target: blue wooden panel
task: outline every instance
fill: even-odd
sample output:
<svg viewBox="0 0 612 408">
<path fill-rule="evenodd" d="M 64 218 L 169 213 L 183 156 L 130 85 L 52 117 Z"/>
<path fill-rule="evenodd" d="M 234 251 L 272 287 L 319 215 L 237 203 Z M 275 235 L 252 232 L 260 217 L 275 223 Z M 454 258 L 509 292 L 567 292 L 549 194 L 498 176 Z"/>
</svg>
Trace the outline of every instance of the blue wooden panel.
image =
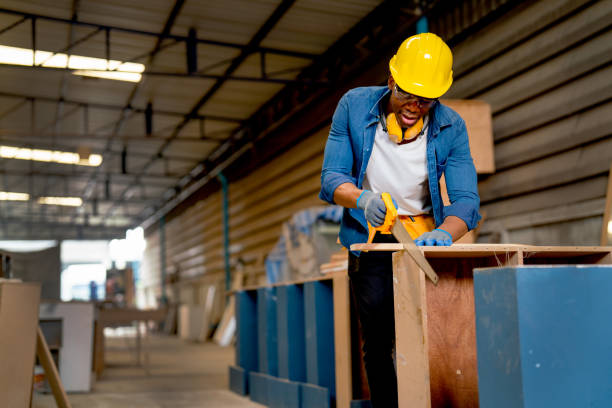
<svg viewBox="0 0 612 408">
<path fill-rule="evenodd" d="M 306 380 L 305 339 L 304 322 L 304 299 L 302 286 L 295 285 L 277 286 L 277 297 L 278 301 L 277 314 L 278 338 L 278 372 L 280 377 L 294 381 L 305 382 Z"/>
<path fill-rule="evenodd" d="M 352 400 L 350 404 L 350 408 L 372 408 L 372 405 L 370 400 Z"/>
<path fill-rule="evenodd" d="M 240 395 L 248 395 L 248 377 L 247 372 L 243 368 L 234 366 L 229 366 L 229 374 L 230 390 Z"/>
<path fill-rule="evenodd" d="M 306 371 L 307 383 L 317 385 L 329 389 L 331 396 L 335 399 L 335 370 L 334 347 L 333 303 L 331 282 L 313 281 L 304 284 L 304 302 L 306 349 Z"/>
<path fill-rule="evenodd" d="M 236 311 L 236 364 L 248 371 L 256 371 L 258 367 L 257 332 L 256 296 L 255 292 L 240 291 L 235 293 Z"/>
<path fill-rule="evenodd" d="M 249 372 L 249 395 L 251 400 L 255 402 L 259 403 L 263 405 L 268 405 L 268 381 L 269 377 L 265 374 L 254 372 Z"/>
<path fill-rule="evenodd" d="M 276 288 L 261 288 L 257 289 L 257 304 L 258 328 L 259 372 L 274 376 L 278 376 L 278 361 L 277 338 L 277 327 L 276 323 L 277 317 L 277 307 Z"/>
<path fill-rule="evenodd" d="M 301 394 L 300 389 L 300 383 L 278 378 L 270 377 L 268 380 L 268 406 L 271 408 L 301 408 L 301 403 L 300 398 Z"/>
<path fill-rule="evenodd" d="M 316 385 L 301 383 L 301 408 L 330 408 L 330 394 L 328 389 L 323 387 L 317 386 Z"/>
<path fill-rule="evenodd" d="M 560 408 L 587 407 L 601 408 L 612 406 L 612 340 L 612 327 L 609 323 L 612 306 L 612 266 L 531 266 L 499 269 L 489 268 L 476 270 L 474 276 L 478 354 L 480 407 L 515 408 L 550 407 Z"/>
</svg>

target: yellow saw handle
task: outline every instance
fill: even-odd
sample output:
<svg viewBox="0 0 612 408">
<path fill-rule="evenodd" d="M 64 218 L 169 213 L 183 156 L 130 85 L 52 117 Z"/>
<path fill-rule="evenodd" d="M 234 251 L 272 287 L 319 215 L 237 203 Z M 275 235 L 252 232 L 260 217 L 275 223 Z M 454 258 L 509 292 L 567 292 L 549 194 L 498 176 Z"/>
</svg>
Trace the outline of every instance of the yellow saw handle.
<svg viewBox="0 0 612 408">
<path fill-rule="evenodd" d="M 397 210 L 395 206 L 389 193 L 382 193 L 381 197 L 386 207 L 386 213 L 384 223 L 380 226 L 376 227 L 372 227 L 368 221 L 369 231 L 368 243 L 371 243 L 376 232 L 380 232 L 384 234 L 392 234 L 391 230 L 398 215 Z"/>
</svg>

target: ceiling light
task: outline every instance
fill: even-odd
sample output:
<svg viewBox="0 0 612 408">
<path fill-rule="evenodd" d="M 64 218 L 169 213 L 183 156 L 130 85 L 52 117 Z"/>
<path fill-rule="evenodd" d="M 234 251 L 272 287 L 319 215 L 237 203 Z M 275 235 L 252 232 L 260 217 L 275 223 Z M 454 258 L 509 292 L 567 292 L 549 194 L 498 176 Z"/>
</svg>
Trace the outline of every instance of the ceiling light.
<svg viewBox="0 0 612 408">
<path fill-rule="evenodd" d="M 608 222 L 607 228 L 608 234 L 612 234 L 612 220 Z"/>
<path fill-rule="evenodd" d="M 67 152 L 51 150 L 25 148 L 8 146 L 0 146 L 0 158 L 11 159 L 31 160 L 36 161 L 61 163 L 62 164 L 71 164 L 96 167 L 101 165 L 102 161 L 102 156 L 98 154 L 91 154 L 87 157 L 81 157 L 77 152 Z"/>
<path fill-rule="evenodd" d="M 29 199 L 29 194 L 25 193 L 8 192 L 0 191 L 0 200 L 3 201 L 28 201 Z"/>
<path fill-rule="evenodd" d="M 37 202 L 40 204 L 70 206 L 78 207 L 82 205 L 82 199 L 79 197 L 40 197 Z"/>
<path fill-rule="evenodd" d="M 0 64 L 7 64 L 27 66 L 33 66 L 33 63 L 37 66 L 53 68 L 67 68 L 73 70 L 73 74 L 78 75 L 133 82 L 139 82 L 142 77 L 141 73 L 145 71 L 145 65 L 138 63 L 126 62 L 74 55 L 69 55 L 61 53 L 55 53 L 38 50 L 33 54 L 32 49 L 4 46 L 0 44 Z"/>
<path fill-rule="evenodd" d="M 126 81 L 131 82 L 140 82 L 142 75 L 139 73 L 127 72 L 107 71 L 85 70 L 76 70 L 72 72 L 75 75 L 93 77 Z"/>
</svg>

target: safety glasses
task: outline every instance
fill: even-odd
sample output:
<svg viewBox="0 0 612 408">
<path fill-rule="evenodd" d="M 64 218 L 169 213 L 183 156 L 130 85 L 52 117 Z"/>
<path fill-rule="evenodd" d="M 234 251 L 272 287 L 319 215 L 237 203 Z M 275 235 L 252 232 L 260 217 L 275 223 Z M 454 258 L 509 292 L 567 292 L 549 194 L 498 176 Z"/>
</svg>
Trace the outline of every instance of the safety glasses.
<svg viewBox="0 0 612 408">
<path fill-rule="evenodd" d="M 411 103 L 417 103 L 420 108 L 430 108 L 437 100 L 437 98 L 433 99 L 425 98 L 414 95 L 405 91 L 400 88 L 395 83 L 394 90 L 395 94 L 398 99 L 402 104 Z"/>
</svg>

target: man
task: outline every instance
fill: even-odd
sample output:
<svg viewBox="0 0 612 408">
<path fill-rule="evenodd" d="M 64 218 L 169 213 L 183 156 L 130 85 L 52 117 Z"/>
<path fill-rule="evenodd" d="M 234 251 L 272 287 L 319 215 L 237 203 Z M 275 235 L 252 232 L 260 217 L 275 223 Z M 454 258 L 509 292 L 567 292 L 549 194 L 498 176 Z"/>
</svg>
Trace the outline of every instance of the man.
<svg viewBox="0 0 612 408">
<path fill-rule="evenodd" d="M 467 133 L 464 122 L 458 114 L 437 101 L 452 85 L 452 55 L 448 46 L 435 34 L 425 33 L 406 38 L 390 62 L 390 72 L 387 87 L 368 87 L 352 89 L 342 97 L 334 114 L 323 163 L 320 199 L 345 207 L 341 224 L 340 242 L 349 249 L 351 244 L 366 242 L 369 236 L 368 223 L 373 227 L 381 226 L 387 211 L 380 194 L 388 191 L 397 205 L 399 218 L 418 245 L 450 245 L 475 226 L 480 218 L 476 174 L 469 148 Z M 391 253 L 373 251 L 366 253 L 350 252 L 349 257 L 349 273 L 356 300 L 364 338 L 364 357 L 373 408 L 397 407 L 397 383 L 392 354 L 395 337 Z M 444 206 L 440 195 L 439 180 L 444 173 L 451 205 Z M 393 236 L 376 233 L 373 242 L 394 242 Z"/>
</svg>

